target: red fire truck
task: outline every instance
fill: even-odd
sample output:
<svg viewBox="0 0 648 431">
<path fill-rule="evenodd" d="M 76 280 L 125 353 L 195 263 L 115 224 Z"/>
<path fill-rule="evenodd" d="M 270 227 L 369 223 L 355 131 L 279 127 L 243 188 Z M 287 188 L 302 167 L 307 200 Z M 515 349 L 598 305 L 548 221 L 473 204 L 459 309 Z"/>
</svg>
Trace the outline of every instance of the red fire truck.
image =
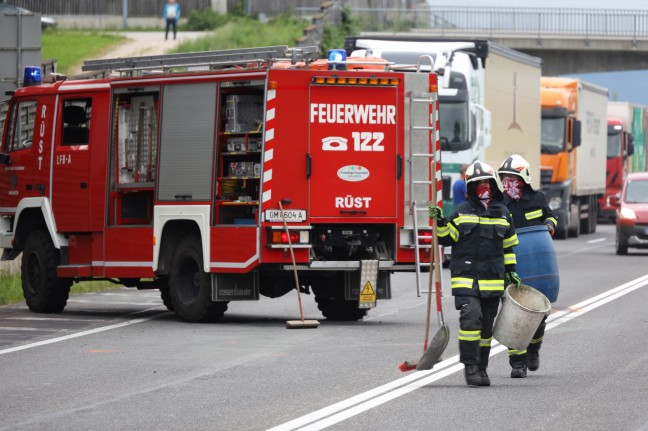
<svg viewBox="0 0 648 431">
<path fill-rule="evenodd" d="M 27 305 L 33 312 L 56 313 L 64 310 L 73 281 L 107 280 L 139 289 L 159 289 L 165 306 L 187 321 L 218 321 L 230 302 L 279 297 L 296 289 L 311 290 L 324 317 L 335 320 L 360 320 L 377 301 L 390 298 L 390 275 L 397 271 L 415 271 L 417 275 L 429 271 L 431 230 L 427 216 L 432 180 L 441 179 L 431 160 L 438 152 L 436 75 L 419 70 L 415 73 L 394 71 L 381 59 L 320 59 L 317 47 L 295 48 L 277 46 L 212 52 L 86 61 L 82 70 L 105 71 L 105 77 L 91 80 L 49 79 L 53 81 L 16 89 L 9 103 L 0 156 L 0 243 L 5 261 L 22 255 L 22 284 Z"/>
</svg>

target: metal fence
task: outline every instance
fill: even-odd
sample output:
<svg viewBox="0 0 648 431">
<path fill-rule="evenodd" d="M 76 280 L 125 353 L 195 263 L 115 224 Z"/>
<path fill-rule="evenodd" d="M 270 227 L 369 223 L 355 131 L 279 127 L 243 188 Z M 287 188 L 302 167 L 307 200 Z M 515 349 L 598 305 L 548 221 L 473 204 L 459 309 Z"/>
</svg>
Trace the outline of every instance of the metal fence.
<svg viewBox="0 0 648 431">
<path fill-rule="evenodd" d="M 34 0 L 11 0 L 12 4 L 43 15 L 101 15 L 122 16 L 124 0 L 58 0 L 54 1 Z M 127 0 L 128 10 L 128 16 L 135 17 L 161 17 L 164 6 L 167 2 L 166 0 Z M 178 0 L 182 10 L 182 15 L 187 15 L 193 10 L 202 10 L 212 8 L 212 0 Z"/>
<path fill-rule="evenodd" d="M 431 9 L 430 14 L 429 28 L 434 30 L 450 32 L 454 31 L 507 34 L 560 35 L 619 37 L 648 36 L 648 10 L 575 9 L 505 8 L 483 8 L 446 7 Z"/>
</svg>

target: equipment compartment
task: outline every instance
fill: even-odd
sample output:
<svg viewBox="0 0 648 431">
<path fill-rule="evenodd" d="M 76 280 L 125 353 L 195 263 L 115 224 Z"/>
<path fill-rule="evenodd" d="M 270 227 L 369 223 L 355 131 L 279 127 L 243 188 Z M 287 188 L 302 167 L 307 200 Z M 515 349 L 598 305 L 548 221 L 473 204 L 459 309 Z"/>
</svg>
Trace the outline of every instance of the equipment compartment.
<svg viewBox="0 0 648 431">
<path fill-rule="evenodd" d="M 261 95 L 228 95 L 226 98 L 226 114 L 227 120 L 224 131 L 232 133 L 258 131 L 261 129 L 263 121 L 263 99 Z"/>
</svg>

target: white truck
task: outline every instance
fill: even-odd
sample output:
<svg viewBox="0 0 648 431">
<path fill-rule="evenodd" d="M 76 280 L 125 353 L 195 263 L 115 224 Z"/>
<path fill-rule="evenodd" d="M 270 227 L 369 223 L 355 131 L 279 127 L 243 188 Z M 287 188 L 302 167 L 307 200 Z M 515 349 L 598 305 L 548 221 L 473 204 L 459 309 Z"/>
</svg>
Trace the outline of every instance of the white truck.
<svg viewBox="0 0 648 431">
<path fill-rule="evenodd" d="M 346 37 L 345 49 L 349 55 L 379 57 L 394 63 L 394 67 L 414 68 L 422 55 L 428 55 L 430 63 L 439 76 L 439 110 L 442 159 L 444 210 L 449 213 L 452 207 L 451 186 L 458 177 L 461 166 L 480 159 L 496 168 L 508 155 L 516 153 L 528 160 L 532 169 L 532 180 L 535 187 L 540 187 L 540 93 L 541 59 L 516 51 L 486 40 L 476 39 L 438 39 L 412 33 L 363 33 L 358 36 Z"/>
</svg>

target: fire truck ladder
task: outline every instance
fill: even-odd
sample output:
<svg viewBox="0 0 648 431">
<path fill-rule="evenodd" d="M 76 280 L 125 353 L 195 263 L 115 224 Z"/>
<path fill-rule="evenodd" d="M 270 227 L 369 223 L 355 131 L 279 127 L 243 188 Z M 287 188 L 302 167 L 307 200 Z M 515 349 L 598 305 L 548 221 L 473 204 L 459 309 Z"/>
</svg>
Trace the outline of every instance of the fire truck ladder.
<svg viewBox="0 0 648 431">
<path fill-rule="evenodd" d="M 427 268 L 431 277 L 431 262 L 422 262 L 420 258 L 420 251 L 424 248 L 432 249 L 432 245 L 421 245 L 421 239 L 430 240 L 430 236 L 420 235 L 418 223 L 418 214 L 423 212 L 427 215 L 429 211 L 429 206 L 432 201 L 432 190 L 433 182 L 440 173 L 440 160 L 434 162 L 436 142 L 438 138 L 435 132 L 435 127 L 437 120 L 436 102 L 437 98 L 434 93 L 416 93 L 409 92 L 409 106 L 410 140 L 408 161 L 410 176 L 409 188 L 410 206 L 410 212 L 413 222 L 413 230 L 415 257 L 416 287 L 417 296 L 421 297 L 421 292 L 429 293 L 421 290 L 421 280 L 422 268 Z M 425 132 L 425 143 L 416 145 L 414 137 L 416 132 L 420 135 Z M 429 169 L 421 169 L 421 163 L 416 161 L 423 161 Z M 428 199 L 417 199 L 417 196 L 427 194 Z M 425 115 L 420 115 L 420 111 L 414 112 L 418 109 L 425 109 Z M 425 124 L 420 124 L 421 118 L 425 118 Z M 432 171 L 433 166 L 437 168 L 438 173 Z M 421 191 L 421 187 L 427 189 L 427 193 Z M 422 174 L 427 177 L 421 178 Z"/>
<path fill-rule="evenodd" d="M 270 46 L 266 47 L 197 52 L 136 57 L 93 60 L 86 60 L 82 67 L 83 71 L 113 70 L 122 73 L 128 73 L 132 75 L 134 71 L 157 70 L 162 69 L 165 73 L 177 68 L 194 68 L 194 70 L 211 70 L 243 64 L 247 66 L 254 63 L 257 68 L 269 67 L 275 62 L 281 60 L 289 60 L 293 64 L 300 62 L 309 63 L 319 58 L 319 48 L 314 46 L 295 48 L 288 48 L 288 46 Z"/>
</svg>

